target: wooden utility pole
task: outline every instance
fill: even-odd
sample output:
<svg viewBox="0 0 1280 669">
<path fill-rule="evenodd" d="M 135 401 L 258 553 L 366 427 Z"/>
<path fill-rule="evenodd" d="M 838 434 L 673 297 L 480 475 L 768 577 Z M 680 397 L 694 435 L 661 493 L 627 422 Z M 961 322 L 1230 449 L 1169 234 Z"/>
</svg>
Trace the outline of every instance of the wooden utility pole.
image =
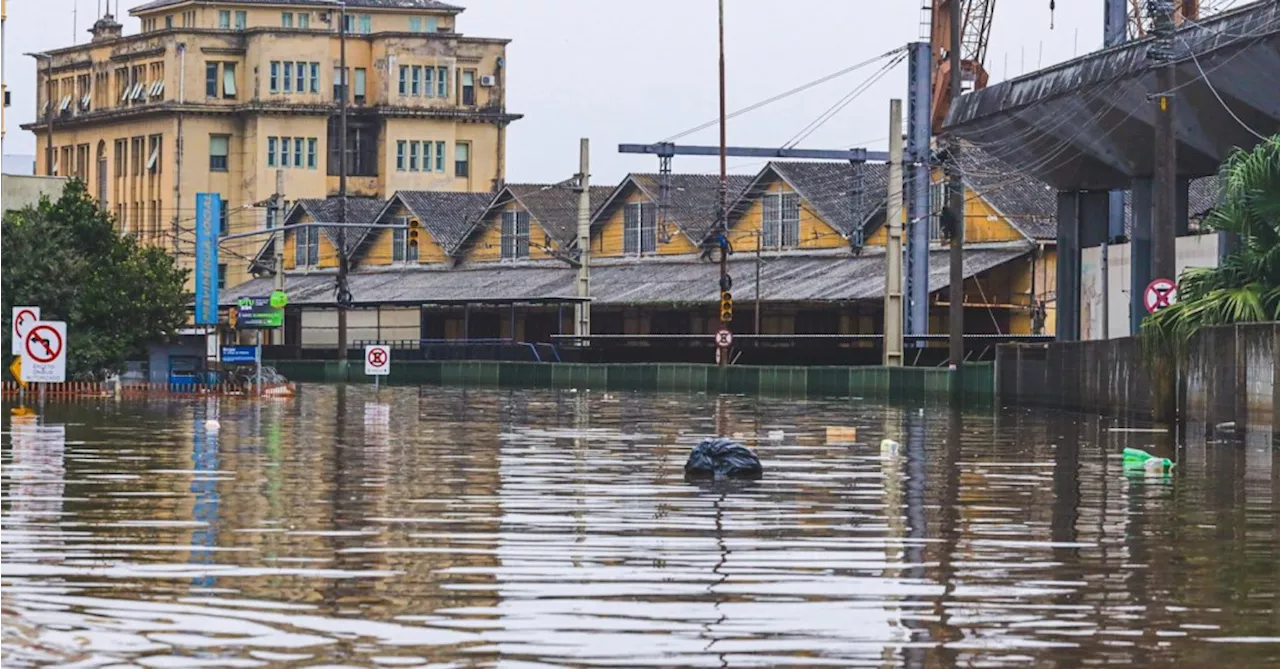
<svg viewBox="0 0 1280 669">
<path fill-rule="evenodd" d="M 340 5 L 340 23 L 339 34 L 340 40 L 339 79 L 340 83 L 339 118 L 339 193 L 340 207 L 338 237 L 338 259 L 339 263 L 335 293 L 337 305 L 337 327 L 338 363 L 340 376 L 345 382 L 348 363 L 348 319 L 347 309 L 351 300 L 348 283 L 349 264 L 346 245 L 348 157 L 347 144 L 347 115 L 348 81 L 346 59 L 346 38 L 347 34 L 346 5 L 343 1 Z"/>
<path fill-rule="evenodd" d="M 1156 0 L 1152 6 L 1153 32 L 1157 39 L 1151 50 L 1151 57 L 1156 63 L 1157 92 L 1153 99 L 1155 106 L 1152 197 L 1153 201 L 1152 238 L 1152 259 L 1151 270 L 1153 278 L 1164 278 L 1176 281 L 1176 259 L 1177 175 L 1176 138 L 1173 124 L 1174 116 L 1173 90 L 1176 85 L 1176 73 L 1172 56 L 1172 41 L 1175 28 L 1173 0 Z"/>
<path fill-rule="evenodd" d="M 902 237 L 903 199 L 903 164 L 902 101 L 893 98 L 890 102 L 889 158 L 889 179 L 886 208 L 887 242 L 886 247 L 886 284 L 884 302 L 884 317 L 883 364 L 887 366 L 903 366 L 903 329 L 904 311 L 902 286 L 903 282 L 903 241 Z"/>
<path fill-rule="evenodd" d="M 726 122 L 725 47 L 724 33 L 725 23 L 725 0 L 719 0 L 718 7 L 719 53 L 719 150 L 720 176 L 718 192 L 717 223 L 720 250 L 719 271 L 722 300 L 721 311 L 721 328 L 729 330 L 732 312 L 731 305 L 726 317 L 723 297 L 727 292 L 731 283 L 728 272 L 727 257 L 729 252 L 727 214 L 727 145 Z M 717 361 L 720 366 L 727 366 L 730 352 L 729 347 L 718 347 Z"/>
<path fill-rule="evenodd" d="M 578 346 L 588 346 L 591 332 L 590 277 L 589 265 L 590 247 L 589 147 L 589 138 L 580 138 L 580 164 L 578 178 L 579 197 L 577 207 L 577 239 L 579 263 L 577 281 L 577 294 L 579 301 L 575 307 L 575 325 L 574 332 Z"/>
<path fill-rule="evenodd" d="M 285 287 L 284 262 L 284 244 L 283 209 L 282 205 L 284 184 L 284 173 L 282 169 L 277 169 L 275 176 L 275 191 L 272 196 L 270 206 L 273 229 L 272 237 L 273 241 L 274 279 L 274 290 L 283 291 Z M 284 345 L 284 334 L 283 325 L 277 331 L 273 338 L 273 343 L 277 345 Z"/>
<path fill-rule="evenodd" d="M 953 138 L 950 144 L 950 190 L 949 205 L 954 225 L 950 242 L 949 329 L 949 364 L 958 375 L 961 371 L 964 354 L 964 293 L 963 289 L 964 273 L 965 201 L 964 190 L 959 167 L 960 143 Z M 951 108 L 955 108 L 962 89 L 962 63 L 961 52 L 962 12 L 953 10 L 951 14 L 950 83 Z M 960 388 L 959 379 L 954 379 L 953 388 Z"/>
</svg>

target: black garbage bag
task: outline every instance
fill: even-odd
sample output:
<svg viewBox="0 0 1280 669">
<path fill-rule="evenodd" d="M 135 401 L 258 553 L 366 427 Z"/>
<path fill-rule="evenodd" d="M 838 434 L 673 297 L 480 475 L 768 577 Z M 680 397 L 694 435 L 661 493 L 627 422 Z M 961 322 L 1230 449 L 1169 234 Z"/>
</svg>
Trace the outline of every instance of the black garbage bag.
<svg viewBox="0 0 1280 669">
<path fill-rule="evenodd" d="M 728 439 L 720 438 L 708 438 L 699 443 L 691 452 L 685 466 L 685 479 L 738 479 L 755 480 L 763 477 L 763 470 L 760 460 L 753 451 L 743 445 Z"/>
</svg>

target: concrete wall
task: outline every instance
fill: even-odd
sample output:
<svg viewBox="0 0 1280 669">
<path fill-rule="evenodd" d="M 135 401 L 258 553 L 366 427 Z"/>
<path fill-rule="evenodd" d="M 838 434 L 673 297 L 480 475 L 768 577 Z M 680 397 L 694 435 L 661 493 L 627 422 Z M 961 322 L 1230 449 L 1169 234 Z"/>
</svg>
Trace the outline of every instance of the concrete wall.
<svg viewBox="0 0 1280 669">
<path fill-rule="evenodd" d="M 0 177 L 0 197 L 3 201 L 4 211 L 16 210 L 37 205 L 42 196 L 46 196 L 55 201 L 60 195 L 68 179 L 63 177 L 26 176 L 5 174 Z"/>
<path fill-rule="evenodd" d="M 1131 271 L 1130 264 L 1130 243 L 1108 245 L 1108 294 L 1104 299 L 1101 247 L 1082 248 L 1081 273 L 1081 340 L 1125 337 L 1131 335 L 1130 316 Z M 1190 267 L 1216 267 L 1218 260 L 1218 237 L 1215 233 L 1176 238 L 1176 270 L 1179 275 Z M 1103 333 L 1104 306 L 1109 315 L 1108 325 L 1109 335 Z"/>
<path fill-rule="evenodd" d="M 1251 439 L 1276 436 L 1272 428 L 1275 417 L 1280 410 L 1280 395 L 1274 392 L 1280 360 L 1279 353 L 1280 323 L 1266 323 L 1209 328 L 1192 339 L 1185 371 L 1185 415 L 1189 432 L 1204 433 L 1223 432 L 1219 425 L 1234 422 L 1236 431 Z"/>
</svg>

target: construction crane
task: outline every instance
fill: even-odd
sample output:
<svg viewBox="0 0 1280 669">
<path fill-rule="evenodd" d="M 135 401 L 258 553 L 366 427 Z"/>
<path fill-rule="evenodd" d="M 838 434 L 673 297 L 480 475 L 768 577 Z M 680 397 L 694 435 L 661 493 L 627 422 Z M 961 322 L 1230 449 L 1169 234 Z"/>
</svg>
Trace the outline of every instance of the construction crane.
<svg viewBox="0 0 1280 669">
<path fill-rule="evenodd" d="M 932 94 L 932 126 L 935 134 L 940 133 L 951 101 L 949 54 L 953 45 L 958 43 L 961 50 L 962 87 L 966 93 L 987 87 L 989 75 L 984 66 L 996 0 L 931 0 L 931 5 L 924 8 L 929 11 L 929 38 L 933 61 Z M 951 16 L 954 11 L 962 12 L 962 25 L 960 37 L 951 36 Z"/>
<path fill-rule="evenodd" d="M 1129 39 L 1140 39 L 1146 36 L 1151 30 L 1151 15 L 1147 8 L 1148 0 L 1129 0 L 1129 6 L 1127 28 Z M 1175 8 L 1174 19 L 1176 24 L 1181 24 L 1185 19 L 1198 20 L 1202 9 L 1210 10 L 1214 7 L 1202 7 L 1202 5 L 1220 5 L 1225 6 L 1231 4 L 1220 0 L 1218 2 L 1197 0 L 1172 0 Z"/>
</svg>

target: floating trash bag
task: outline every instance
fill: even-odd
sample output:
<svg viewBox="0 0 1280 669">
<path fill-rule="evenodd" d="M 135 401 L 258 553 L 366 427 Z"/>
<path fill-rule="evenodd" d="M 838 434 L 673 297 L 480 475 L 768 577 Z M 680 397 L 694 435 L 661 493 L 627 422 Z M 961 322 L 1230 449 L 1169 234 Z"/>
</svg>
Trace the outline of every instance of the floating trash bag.
<svg viewBox="0 0 1280 669">
<path fill-rule="evenodd" d="M 727 438 L 705 439 L 692 450 L 685 466 L 685 479 L 737 479 L 754 480 L 762 477 L 763 469 L 760 460 L 753 451 L 742 445 Z"/>
</svg>

